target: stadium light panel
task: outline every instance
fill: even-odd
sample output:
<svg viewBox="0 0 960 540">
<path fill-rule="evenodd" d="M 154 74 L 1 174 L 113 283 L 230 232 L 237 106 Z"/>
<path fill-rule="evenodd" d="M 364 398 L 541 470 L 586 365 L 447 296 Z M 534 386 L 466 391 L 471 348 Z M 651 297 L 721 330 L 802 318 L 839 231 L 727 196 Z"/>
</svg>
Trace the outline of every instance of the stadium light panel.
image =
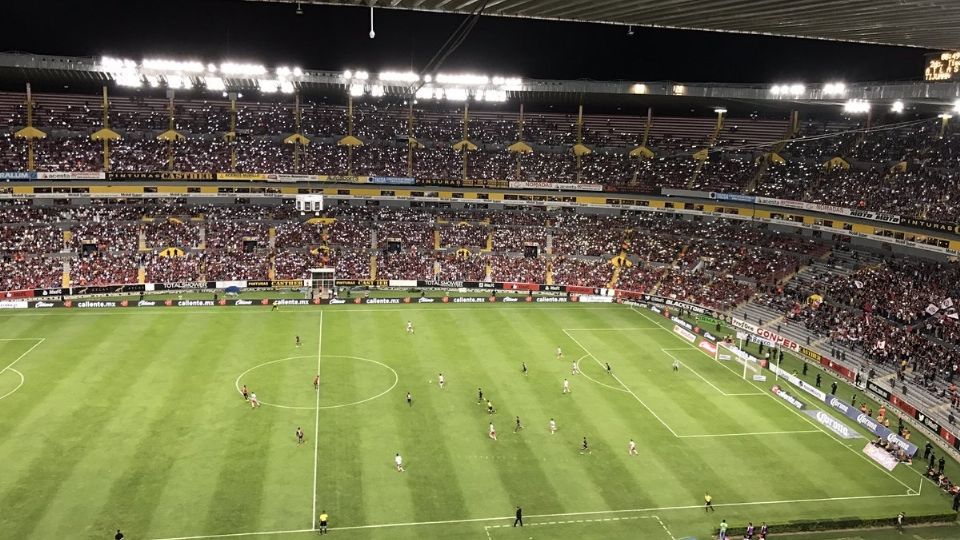
<svg viewBox="0 0 960 540">
<path fill-rule="evenodd" d="M 266 93 L 277 93 L 280 89 L 280 81 L 273 79 L 258 79 L 257 82 L 261 92 Z"/>
<path fill-rule="evenodd" d="M 364 93 L 364 88 L 363 84 L 354 83 L 350 85 L 349 90 L 350 95 L 356 97 L 362 96 Z"/>
<path fill-rule="evenodd" d="M 208 63 L 206 67 L 207 71 L 210 73 L 216 73 L 218 70 L 216 65 L 212 63 Z"/>
<path fill-rule="evenodd" d="M 112 72 L 117 72 L 135 70 L 137 66 L 135 61 L 128 59 L 123 59 L 105 56 L 101 58 L 100 66 L 103 71 Z"/>
<path fill-rule="evenodd" d="M 223 91 L 227 88 L 222 78 L 218 77 L 204 77 L 204 82 L 206 89 L 212 91 Z"/>
<path fill-rule="evenodd" d="M 953 116 L 952 114 L 948 113 L 942 113 L 938 115 L 938 118 L 945 120 L 951 119 Z"/>
<path fill-rule="evenodd" d="M 718 107 L 719 108 L 715 108 L 714 111 L 717 114 L 723 114 L 727 113 L 727 109 L 726 108 Z"/>
<path fill-rule="evenodd" d="M 424 81 L 430 83 L 428 82 L 432 82 L 433 78 L 431 75 L 428 74 L 424 76 Z"/>
<path fill-rule="evenodd" d="M 157 88 L 160 86 L 161 80 L 160 76 L 156 75 L 147 75 L 146 77 L 148 85 L 152 88 Z"/>
<path fill-rule="evenodd" d="M 371 96 L 376 97 L 382 97 L 384 94 L 384 87 L 381 85 L 371 85 L 370 92 Z"/>
<path fill-rule="evenodd" d="M 454 101 L 466 101 L 469 96 L 467 90 L 463 88 L 446 88 L 444 94 L 447 100 Z"/>
<path fill-rule="evenodd" d="M 276 68 L 276 73 L 278 77 L 285 77 L 290 75 L 292 70 L 288 67 L 284 66 L 281 66 Z"/>
<path fill-rule="evenodd" d="M 844 112 L 852 114 L 861 114 L 869 112 L 871 107 L 870 103 L 864 100 L 860 99 L 851 99 L 845 103 L 843 108 Z"/>
<path fill-rule="evenodd" d="M 189 77 L 185 76 L 177 75 L 166 75 L 166 80 L 168 88 L 175 89 L 189 89 L 193 87 L 192 81 Z"/>
<path fill-rule="evenodd" d="M 433 88 L 425 86 L 420 88 L 416 92 L 415 97 L 418 99 L 429 99 L 433 98 Z"/>
<path fill-rule="evenodd" d="M 824 95 L 829 96 L 842 96 L 846 94 L 846 87 L 845 83 L 839 82 L 835 82 L 833 83 L 828 83 L 824 86 L 823 91 Z"/>
<path fill-rule="evenodd" d="M 350 70 L 345 70 L 343 73 L 343 77 L 346 79 L 351 79 L 353 75 L 353 72 Z"/>
<path fill-rule="evenodd" d="M 507 94 L 505 90 L 499 89 L 488 89 L 484 90 L 478 90 L 476 95 L 477 99 L 489 102 L 503 102 L 507 101 Z"/>
<path fill-rule="evenodd" d="M 141 65 L 142 69 L 163 72 L 175 72 L 198 73 L 203 72 L 205 68 L 201 62 L 193 61 L 181 61 L 166 59 L 151 58 L 142 60 Z"/>
<path fill-rule="evenodd" d="M 117 74 L 114 79 L 118 86 L 137 88 L 143 87 L 143 82 L 140 76 L 137 74 L 126 73 L 128 74 Z"/>
<path fill-rule="evenodd" d="M 280 91 L 286 94 L 290 94 L 294 92 L 294 85 L 292 81 L 284 80 L 280 82 Z"/>
<path fill-rule="evenodd" d="M 296 77 L 300 77 L 304 74 L 303 73 L 302 69 L 299 67 L 294 67 L 293 70 L 293 76 Z"/>
<path fill-rule="evenodd" d="M 466 74 L 438 74 L 436 77 L 436 81 L 441 84 L 446 84 L 468 86 L 482 86 L 490 83 L 490 79 L 486 75 Z"/>
<path fill-rule="evenodd" d="M 647 85 L 640 83 L 636 83 L 631 85 L 629 89 L 630 93 L 635 94 L 647 94 Z"/>
<path fill-rule="evenodd" d="M 391 82 L 414 82 L 419 81 L 419 77 L 416 73 L 412 72 L 385 71 L 378 74 L 378 78 L 380 81 Z"/>
<path fill-rule="evenodd" d="M 959 113 L 960 113 L 960 100 L 956 100 L 954 103 L 953 111 Z"/>
<path fill-rule="evenodd" d="M 249 76 L 253 76 L 266 74 L 267 70 L 263 65 L 246 63 L 226 62 L 220 64 L 219 70 L 226 75 Z"/>
<path fill-rule="evenodd" d="M 898 100 L 891 104 L 891 112 L 896 113 L 902 113 L 904 110 L 905 105 L 902 101 Z"/>
<path fill-rule="evenodd" d="M 353 78 L 359 80 L 367 80 L 369 77 L 369 73 L 365 71 L 357 71 L 353 73 Z"/>
</svg>

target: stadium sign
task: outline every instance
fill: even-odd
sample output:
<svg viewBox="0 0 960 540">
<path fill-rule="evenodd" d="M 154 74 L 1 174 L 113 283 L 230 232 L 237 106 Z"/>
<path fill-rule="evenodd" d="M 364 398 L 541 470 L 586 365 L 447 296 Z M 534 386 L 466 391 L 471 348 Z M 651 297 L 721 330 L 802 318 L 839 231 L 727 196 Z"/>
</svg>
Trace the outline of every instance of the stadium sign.
<svg viewBox="0 0 960 540">
<path fill-rule="evenodd" d="M 866 455 L 889 471 L 893 471 L 895 467 L 899 464 L 898 460 L 888 452 L 870 442 L 862 450 Z"/>
<path fill-rule="evenodd" d="M 835 396 L 828 394 L 826 403 L 867 429 L 873 434 L 887 441 L 896 445 L 902 449 L 910 456 L 915 455 L 918 449 L 915 445 L 904 439 L 894 432 L 883 426 L 867 415 L 862 413 L 854 407 L 848 405 Z"/>
<path fill-rule="evenodd" d="M 682 338 L 691 343 L 694 343 L 696 340 L 696 335 L 684 328 L 679 325 L 675 324 L 673 328 L 673 332 L 677 334 Z"/>
<path fill-rule="evenodd" d="M 901 217 L 900 224 L 904 226 L 939 232 L 943 232 L 956 234 L 958 231 L 958 226 L 954 224 L 935 222 L 921 219 L 906 217 Z"/>
<path fill-rule="evenodd" d="M 798 399 L 783 389 L 778 385 L 774 385 L 772 388 L 772 392 L 779 397 L 797 409 L 802 410 L 807 406 Z"/>
<path fill-rule="evenodd" d="M 0 300 L 0 309 L 25 309 L 29 307 L 28 302 L 24 300 L 17 301 L 5 300 Z"/>
<path fill-rule="evenodd" d="M 831 415 L 821 410 L 807 410 L 803 412 L 814 419 L 819 423 L 829 429 L 842 438 L 847 439 L 852 439 L 863 438 L 858 432 L 835 418 Z"/>
</svg>

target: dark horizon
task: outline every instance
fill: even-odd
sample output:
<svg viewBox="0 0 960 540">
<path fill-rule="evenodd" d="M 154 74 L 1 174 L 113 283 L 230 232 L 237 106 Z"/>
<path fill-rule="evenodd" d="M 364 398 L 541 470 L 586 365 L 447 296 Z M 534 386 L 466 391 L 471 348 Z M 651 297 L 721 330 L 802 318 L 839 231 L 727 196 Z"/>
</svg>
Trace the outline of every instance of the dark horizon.
<svg viewBox="0 0 960 540">
<path fill-rule="evenodd" d="M 234 60 L 317 69 L 419 70 L 427 63 L 465 16 L 375 8 L 376 39 L 369 39 L 369 12 L 367 8 L 303 5 L 303 15 L 295 14 L 295 5 L 234 0 L 171 0 L 145 10 L 119 0 L 104 0 L 95 4 L 57 0 L 44 3 L 15 3 L 4 7 L 11 24 L 0 37 L 0 49 L 69 56 L 167 57 L 208 61 Z M 753 35 L 635 27 L 631 37 L 623 26 L 576 22 L 562 22 L 483 16 L 461 47 L 443 64 L 442 71 L 470 71 L 538 79 L 655 80 L 731 83 L 817 82 L 835 80 L 851 82 L 921 80 L 925 49 Z"/>
</svg>

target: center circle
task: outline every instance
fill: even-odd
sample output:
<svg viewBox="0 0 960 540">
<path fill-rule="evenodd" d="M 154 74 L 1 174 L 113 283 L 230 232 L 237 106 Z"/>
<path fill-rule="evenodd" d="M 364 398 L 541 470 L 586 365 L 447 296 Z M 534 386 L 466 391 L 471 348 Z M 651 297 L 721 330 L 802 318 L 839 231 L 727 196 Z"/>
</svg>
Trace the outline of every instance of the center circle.
<svg viewBox="0 0 960 540">
<path fill-rule="evenodd" d="M 336 409 L 365 403 L 385 395 L 396 387 L 400 378 L 395 370 L 382 362 L 361 357 L 345 355 L 320 355 L 320 366 L 319 409 Z M 317 410 L 317 395 L 313 382 L 317 367 L 317 355 L 302 355 L 268 361 L 249 368 L 236 378 L 235 387 L 239 394 L 243 384 L 252 392 L 257 394 L 258 400 L 262 405 L 295 410 Z"/>
</svg>

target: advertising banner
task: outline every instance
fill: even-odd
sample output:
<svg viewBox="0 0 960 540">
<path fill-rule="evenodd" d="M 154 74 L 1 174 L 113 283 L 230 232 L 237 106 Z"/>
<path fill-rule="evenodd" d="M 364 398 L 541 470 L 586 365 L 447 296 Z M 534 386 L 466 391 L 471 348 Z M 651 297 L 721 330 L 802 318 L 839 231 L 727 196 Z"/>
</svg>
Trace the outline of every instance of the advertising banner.
<svg viewBox="0 0 960 540">
<path fill-rule="evenodd" d="M 248 173 L 226 172 L 220 172 L 216 173 L 216 180 L 225 180 L 248 181 L 267 180 L 269 179 L 269 175 L 261 173 Z"/>
<path fill-rule="evenodd" d="M 802 410 L 806 408 L 805 404 L 778 385 L 774 385 L 772 388 L 772 392 L 779 397 L 797 409 Z"/>
<path fill-rule="evenodd" d="M 678 325 L 673 326 L 673 332 L 677 334 L 688 342 L 693 343 L 696 341 L 696 335 L 684 328 Z"/>
<path fill-rule="evenodd" d="M 821 410 L 813 409 L 808 409 L 803 412 L 812 418 L 822 425 L 829 429 L 843 439 L 854 439 L 863 438 L 859 432 L 838 420 L 828 413 Z"/>
<path fill-rule="evenodd" d="M 44 180 L 98 180 L 107 178 L 105 172 L 37 172 L 36 174 L 37 179 Z"/>
<path fill-rule="evenodd" d="M 515 189 L 543 189 L 573 191 L 592 191 L 599 192 L 604 190 L 602 184 L 587 184 L 569 183 L 547 182 L 525 181 L 509 181 L 509 187 Z"/>
<path fill-rule="evenodd" d="M 891 443 L 895 444 L 906 452 L 908 455 L 912 456 L 917 453 L 918 448 L 914 445 L 901 437 L 896 433 L 888 429 L 866 414 L 862 413 L 854 407 L 845 403 L 835 396 L 828 394 L 826 403 L 867 429 L 875 435 Z"/>
<path fill-rule="evenodd" d="M 415 185 L 416 181 L 413 177 L 399 177 L 377 176 L 371 176 L 368 183 L 386 185 Z"/>
<path fill-rule="evenodd" d="M 112 171 L 106 175 L 110 180 L 212 180 L 216 177 L 210 172 L 187 172 L 165 171 L 143 172 L 145 171 Z"/>
<path fill-rule="evenodd" d="M 898 460 L 888 452 L 879 447 L 869 442 L 862 450 L 866 455 L 889 471 L 893 471 L 895 467 L 899 464 Z"/>
</svg>

